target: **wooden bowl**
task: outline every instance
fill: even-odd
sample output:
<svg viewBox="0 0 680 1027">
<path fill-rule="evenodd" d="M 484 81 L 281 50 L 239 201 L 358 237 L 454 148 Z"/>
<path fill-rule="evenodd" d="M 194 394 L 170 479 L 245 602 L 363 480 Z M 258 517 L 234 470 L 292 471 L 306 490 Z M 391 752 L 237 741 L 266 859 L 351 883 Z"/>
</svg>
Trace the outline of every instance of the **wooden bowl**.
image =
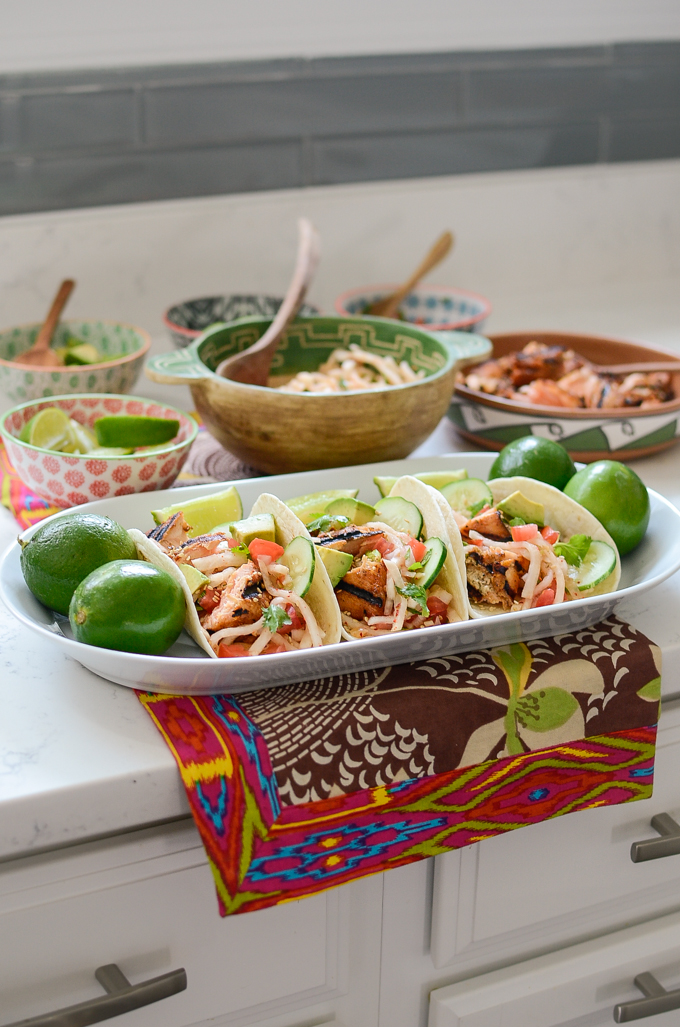
<svg viewBox="0 0 680 1027">
<path fill-rule="evenodd" d="M 490 336 L 494 357 L 501 357 L 520 350 L 530 341 L 571 348 L 578 354 L 600 365 L 655 360 L 678 360 L 678 372 L 672 374 L 672 385 L 676 398 L 655 408 L 577 409 L 527 404 L 486 394 L 457 384 L 449 415 L 461 436 L 487 449 L 499 450 L 518 437 L 531 434 L 549 438 L 562 444 L 576 461 L 591 462 L 601 459 L 614 459 L 625 462 L 654 454 L 675 444 L 680 432 L 678 413 L 680 409 L 680 357 L 676 354 L 642 345 L 604 337 L 558 332 L 520 332 Z"/>
<path fill-rule="evenodd" d="M 196 407 L 210 432 L 232 453 L 252 466 L 273 474 L 394 459 L 405 457 L 430 435 L 448 408 L 461 353 L 470 357 L 470 346 L 476 347 L 480 359 L 491 350 L 487 340 L 464 333 L 459 349 L 454 332 L 439 340 L 434 334 L 395 321 L 378 318 L 307 317 L 296 320 L 289 327 L 274 357 L 270 385 L 281 384 L 301 370 L 316 370 L 334 349 L 355 343 L 371 351 L 407 360 L 415 370 L 424 369 L 425 377 L 417 382 L 376 391 L 319 394 L 282 392 L 274 388 L 245 385 L 219 377 L 212 372 L 222 359 L 255 343 L 269 326 L 270 320 L 246 318 L 209 329 L 189 347 L 153 358 L 146 365 L 146 375 L 159 383 L 189 384 Z"/>
</svg>

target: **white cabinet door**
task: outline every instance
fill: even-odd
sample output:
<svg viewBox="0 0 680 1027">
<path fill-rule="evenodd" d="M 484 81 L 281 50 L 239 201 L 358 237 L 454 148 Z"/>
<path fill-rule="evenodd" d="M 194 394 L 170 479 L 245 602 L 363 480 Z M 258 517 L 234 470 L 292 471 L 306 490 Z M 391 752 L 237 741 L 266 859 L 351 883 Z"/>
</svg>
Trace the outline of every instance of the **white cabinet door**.
<svg viewBox="0 0 680 1027">
<path fill-rule="evenodd" d="M 513 960 L 664 913 L 680 906 L 680 855 L 634 864 L 630 858 L 631 842 L 658 836 L 650 826 L 651 816 L 666 811 L 680 821 L 680 703 L 664 708 L 658 740 L 654 792 L 648 800 L 582 811 L 508 833 L 436 858 L 431 944 L 433 962 L 436 967 L 455 966 L 456 970 Z"/>
<path fill-rule="evenodd" d="M 214 1025 L 268 1022 L 273 1027 L 347 1020 L 354 1027 L 376 1027 L 378 1014 L 379 963 L 383 881 L 377 876 L 306 899 L 251 913 L 220 918 L 212 876 L 193 824 L 131 835 L 0 866 L 0 1026 L 104 995 L 94 976 L 95 968 L 115 962 L 132 985 L 184 966 L 189 984 L 183 992 L 110 1021 L 123 1027 L 182 1027 L 208 1020 Z"/>
<path fill-rule="evenodd" d="M 430 996 L 429 1027 L 605 1027 L 613 1023 L 613 1009 L 617 1004 L 643 999 L 642 993 L 633 984 L 634 977 L 650 971 L 668 991 L 680 988 L 680 915 L 674 914 L 651 922 L 433 991 Z M 654 1015 L 645 1021 L 651 1027 L 676 1027 L 680 1021 L 680 1010 Z"/>
</svg>

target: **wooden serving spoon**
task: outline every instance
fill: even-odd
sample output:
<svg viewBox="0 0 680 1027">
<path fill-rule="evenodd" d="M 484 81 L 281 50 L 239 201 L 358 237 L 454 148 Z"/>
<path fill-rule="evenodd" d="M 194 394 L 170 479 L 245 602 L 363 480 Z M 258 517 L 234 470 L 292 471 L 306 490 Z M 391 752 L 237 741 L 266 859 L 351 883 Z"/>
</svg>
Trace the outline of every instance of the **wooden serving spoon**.
<svg viewBox="0 0 680 1027">
<path fill-rule="evenodd" d="M 215 373 L 231 380 L 247 384 L 266 386 L 271 363 L 278 344 L 286 328 L 298 312 L 317 268 L 320 257 L 320 242 L 318 232 L 307 218 L 301 218 L 298 223 L 299 237 L 296 263 L 293 276 L 282 304 L 266 332 L 255 344 L 242 352 L 223 360 L 217 367 Z"/>
<path fill-rule="evenodd" d="M 57 353 L 50 349 L 51 341 L 63 310 L 75 286 L 75 281 L 69 279 L 62 282 L 50 308 L 44 323 L 41 327 L 34 343 L 30 348 L 14 360 L 15 363 L 36 366 L 53 367 L 62 366 L 62 362 Z"/>
<path fill-rule="evenodd" d="M 369 315 L 393 318 L 397 315 L 398 309 L 401 303 L 408 294 L 421 279 L 447 256 L 453 246 L 454 238 L 451 232 L 447 231 L 440 236 L 417 269 L 403 285 L 393 293 L 371 304 L 364 312 Z"/>
</svg>

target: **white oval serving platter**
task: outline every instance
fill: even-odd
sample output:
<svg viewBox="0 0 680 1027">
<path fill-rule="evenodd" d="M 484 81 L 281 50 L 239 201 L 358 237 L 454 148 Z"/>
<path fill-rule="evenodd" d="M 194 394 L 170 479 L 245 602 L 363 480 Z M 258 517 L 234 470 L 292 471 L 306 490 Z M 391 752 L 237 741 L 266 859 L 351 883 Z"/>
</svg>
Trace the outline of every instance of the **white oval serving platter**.
<svg viewBox="0 0 680 1027">
<path fill-rule="evenodd" d="M 182 694 L 235 693 L 342 674 L 354 674 L 376 668 L 577 631 L 607 617 L 623 601 L 654 588 L 680 568 L 680 510 L 651 489 L 651 520 L 644 541 L 622 561 L 621 585 L 615 593 L 576 600 L 554 608 L 548 607 L 393 634 L 379 638 L 335 644 L 315 649 L 266 656 L 210 660 L 185 632 L 164 656 L 146 656 L 88 646 L 72 639 L 67 619 L 55 614 L 40 604 L 27 589 L 20 568 L 20 547 L 16 542 L 7 549 L 0 566 L 0 595 L 15 616 L 99 676 L 128 687 L 155 692 Z M 486 478 L 496 453 L 458 453 L 446 455 L 235 481 L 246 513 L 262 491 L 270 492 L 283 499 L 329 488 L 360 488 L 359 498 L 375 503 L 380 496 L 372 478 L 376 475 L 395 475 L 465 467 L 471 477 Z M 146 532 L 154 526 L 150 510 L 225 489 L 225 482 L 127 496 L 91 502 L 86 509 L 110 516 L 127 528 L 136 527 Z M 36 528 L 24 533 L 28 538 Z"/>
</svg>

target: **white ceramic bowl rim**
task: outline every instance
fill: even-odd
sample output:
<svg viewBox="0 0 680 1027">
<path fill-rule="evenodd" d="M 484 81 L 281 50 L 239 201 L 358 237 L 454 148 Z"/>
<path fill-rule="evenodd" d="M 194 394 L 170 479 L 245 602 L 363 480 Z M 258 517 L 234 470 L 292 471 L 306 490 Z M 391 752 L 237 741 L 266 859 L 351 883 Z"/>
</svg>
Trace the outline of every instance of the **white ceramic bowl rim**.
<svg viewBox="0 0 680 1027">
<path fill-rule="evenodd" d="M 60 401 L 76 401 L 81 399 L 121 400 L 125 402 L 140 400 L 148 405 L 154 404 L 165 411 L 170 411 L 178 416 L 180 422 L 185 418 L 192 426 L 189 437 L 180 442 L 170 443 L 165 447 L 154 450 L 154 454 L 165 455 L 184 448 L 194 442 L 199 430 L 199 425 L 190 414 L 164 403 L 158 403 L 151 399 L 120 394 L 86 393 L 74 393 L 26 401 L 12 408 L 5 413 L 0 421 L 0 435 L 13 443 L 39 453 L 50 453 L 54 451 L 31 445 L 21 440 L 5 427 L 9 418 L 27 407 L 40 406 L 51 406 Z M 139 457 L 151 455 L 145 448 L 139 452 L 126 455 L 97 455 L 97 459 L 110 461 L 123 459 L 129 461 Z M 85 460 L 92 459 L 92 454 L 69 453 L 68 456 Z"/>
<path fill-rule="evenodd" d="M 199 346 L 215 332 L 224 331 L 225 325 L 218 324 L 207 329 L 183 351 L 187 353 L 192 352 L 197 362 L 205 369 L 207 377 L 220 381 L 228 381 L 230 386 L 246 389 L 253 389 L 271 394 L 276 391 L 270 387 L 244 383 L 223 378 L 210 369 L 204 362 L 199 353 Z M 443 367 L 416 381 L 387 386 L 391 392 L 412 388 L 435 381 L 450 371 L 458 359 L 453 351 L 441 339 L 434 339 L 445 351 L 445 362 Z M 341 399 L 348 396 L 366 395 L 369 390 L 356 389 L 340 392 L 314 393 L 310 392 L 290 393 L 285 394 L 302 398 L 306 401 L 313 400 Z M 394 319 L 375 317 L 363 317 L 337 315 L 317 315 L 300 318 L 300 320 L 310 320 L 315 318 L 354 321 L 374 321 L 386 323 L 393 327 L 395 323 Z M 427 335 L 439 330 L 432 326 L 425 327 L 408 322 L 398 322 L 405 325 L 409 331 L 413 330 Z M 260 315 L 236 320 L 228 324 L 229 328 L 264 320 Z"/>
<path fill-rule="evenodd" d="M 74 323 L 93 322 L 104 325 L 113 325 L 128 329 L 137 334 L 141 337 L 141 345 L 133 352 L 97 363 L 82 365 L 70 365 L 54 367 L 45 367 L 29 364 L 24 364 L 17 360 L 7 360 L 0 357 L 0 365 L 30 371 L 37 373 L 46 372 L 68 373 L 72 374 L 116 366 L 145 356 L 151 345 L 151 336 L 146 330 L 134 325 L 109 319 L 83 318 L 63 319 L 60 323 L 66 325 Z M 42 322 L 29 322 L 0 329 L 0 335 L 20 329 L 30 329 L 41 326 Z M 50 399 L 59 397 L 45 397 Z"/>
<path fill-rule="evenodd" d="M 428 324 L 427 326 L 415 325 L 432 331 L 447 330 L 452 325 L 458 328 L 477 323 L 486 319 L 492 311 L 492 304 L 485 296 L 471 291 L 450 286 L 427 284 L 414 287 L 408 295 L 423 293 L 429 291 L 436 293 L 475 300 L 481 305 L 482 310 L 475 314 L 455 320 Z M 344 306 L 347 301 L 371 294 L 382 298 L 397 290 L 401 283 L 379 283 L 381 284 L 363 286 L 350 289 L 342 293 L 335 299 L 334 306 L 336 312 L 342 316 L 357 316 L 356 314 L 348 315 Z M 413 321 L 405 323 L 415 324 Z"/>
</svg>

